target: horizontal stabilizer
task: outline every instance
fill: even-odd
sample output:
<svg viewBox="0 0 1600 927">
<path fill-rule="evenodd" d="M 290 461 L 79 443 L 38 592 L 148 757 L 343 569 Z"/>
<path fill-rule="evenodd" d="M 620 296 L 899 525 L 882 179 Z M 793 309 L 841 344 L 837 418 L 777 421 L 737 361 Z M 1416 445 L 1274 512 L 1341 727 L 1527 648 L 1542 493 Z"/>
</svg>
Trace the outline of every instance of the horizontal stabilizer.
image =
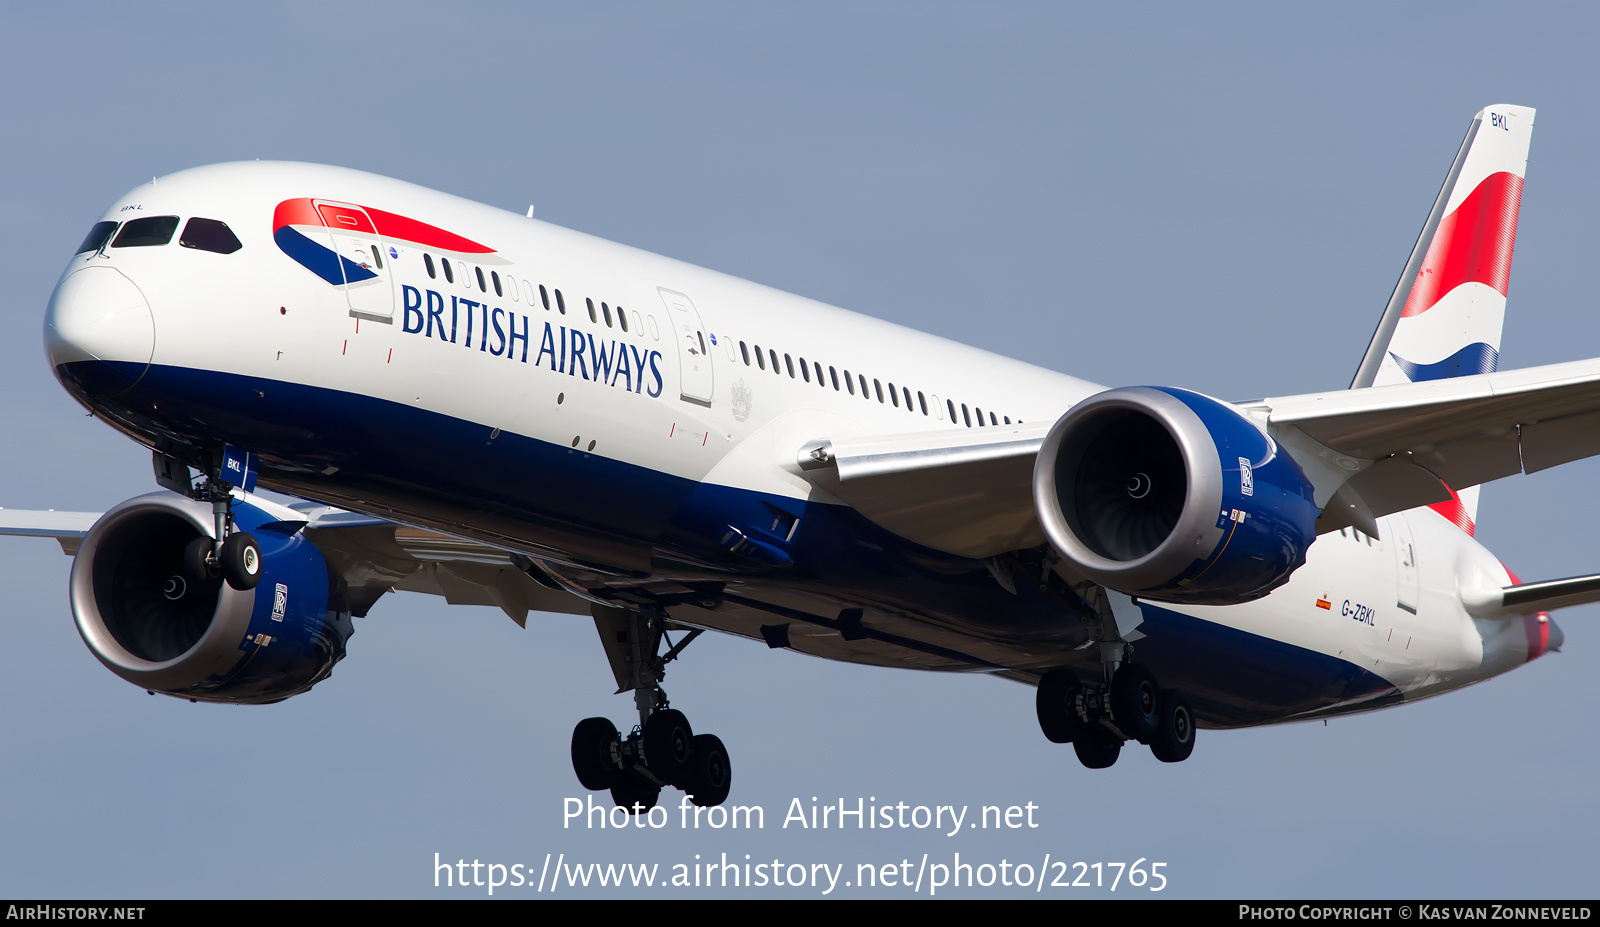
<svg viewBox="0 0 1600 927">
<path fill-rule="evenodd" d="M 1511 617 L 1600 602 L 1600 574 L 1536 582 L 1516 584 L 1479 592 L 1463 590 L 1462 600 L 1469 613 L 1480 618 Z"/>
</svg>

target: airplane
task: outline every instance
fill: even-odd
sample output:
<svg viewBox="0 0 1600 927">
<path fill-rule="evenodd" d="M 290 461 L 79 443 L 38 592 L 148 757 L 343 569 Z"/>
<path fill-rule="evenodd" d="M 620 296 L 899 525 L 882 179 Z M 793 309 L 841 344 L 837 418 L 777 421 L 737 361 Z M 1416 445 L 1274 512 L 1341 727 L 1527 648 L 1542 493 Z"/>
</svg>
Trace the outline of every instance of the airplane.
<svg viewBox="0 0 1600 927">
<path fill-rule="evenodd" d="M 1496 104 L 1476 113 L 1348 389 L 1234 402 L 1171 386 L 1104 387 L 1015 360 L 409 183 L 342 168 L 280 161 L 221 164 L 180 171 L 132 189 L 96 221 L 57 282 L 44 317 L 45 350 L 58 382 L 94 416 L 150 450 L 157 489 L 100 513 L 0 510 L 0 533 L 55 538 L 74 559 L 68 593 L 78 632 L 99 662 L 135 687 L 193 701 L 267 705 L 310 691 L 344 658 L 355 623 L 394 590 L 442 595 L 449 604 L 496 605 L 521 626 L 531 611 L 591 616 L 619 693 L 631 692 L 637 720 L 624 734 L 608 717 L 579 720 L 570 747 L 578 781 L 633 814 L 647 814 L 670 785 L 702 807 L 725 802 L 733 781 L 728 748 L 668 701 L 665 671 L 707 629 L 831 660 L 934 671 L 984 673 L 1034 686 L 1040 732 L 1091 768 L 1109 768 L 1135 740 L 1169 764 L 1190 757 L 1198 731 L 1294 722 L 1391 707 L 1484 681 L 1560 648 L 1565 638 L 1548 611 L 1600 600 L 1600 575 L 1523 583 L 1473 538 L 1481 484 L 1600 453 L 1600 359 L 1499 372 L 1500 334 L 1534 109 Z"/>
</svg>

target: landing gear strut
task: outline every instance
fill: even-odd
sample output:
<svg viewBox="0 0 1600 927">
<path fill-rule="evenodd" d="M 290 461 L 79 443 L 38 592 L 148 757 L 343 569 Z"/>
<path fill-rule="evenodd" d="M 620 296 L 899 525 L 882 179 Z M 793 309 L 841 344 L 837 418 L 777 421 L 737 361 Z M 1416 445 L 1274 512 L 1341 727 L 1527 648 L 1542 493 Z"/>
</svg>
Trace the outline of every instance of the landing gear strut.
<svg viewBox="0 0 1600 927">
<path fill-rule="evenodd" d="M 1144 665 L 1133 661 L 1132 641 L 1144 636 L 1135 633 L 1144 620 L 1140 605 L 1126 594 L 1086 585 L 1078 590 L 1078 601 L 1093 603 L 1093 612 L 1079 616 L 1088 624 L 1099 651 L 1103 684 L 1095 686 L 1081 681 L 1066 667 L 1049 671 L 1041 677 L 1036 694 L 1036 712 L 1042 732 L 1052 743 L 1072 743 L 1080 761 L 1086 768 L 1107 768 L 1115 763 L 1125 742 L 1133 739 L 1150 747 L 1157 760 L 1180 763 L 1192 753 L 1195 733 L 1194 717 L 1187 698 L 1177 691 L 1162 689 L 1153 673 Z M 1047 566 L 1045 585 L 1052 575 Z"/>
<path fill-rule="evenodd" d="M 167 488 L 182 492 L 195 500 L 212 503 L 214 522 L 214 537 L 196 537 L 186 548 L 183 559 L 184 569 L 188 582 L 201 585 L 220 577 L 237 590 L 251 590 L 258 584 L 262 575 L 262 556 L 259 544 L 251 534 L 238 530 L 232 515 L 232 485 L 208 473 L 198 486 L 191 485 L 187 469 L 182 463 L 156 451 L 154 459 L 159 483 Z"/>
<path fill-rule="evenodd" d="M 615 804 L 638 815 L 654 807 L 665 785 L 686 791 L 695 805 L 711 806 L 723 803 L 731 786 L 731 765 L 725 747 L 716 735 L 695 735 L 685 714 L 671 707 L 661 683 L 668 663 L 702 632 L 692 629 L 674 645 L 668 636 L 670 621 L 663 610 L 646 606 L 635 610 L 596 605 L 593 610 L 597 628 L 618 684 L 618 692 L 633 691 L 640 722 L 624 737 L 607 718 L 586 718 L 575 727 L 572 739 L 572 764 L 582 786 L 591 790 L 610 789 Z"/>
</svg>

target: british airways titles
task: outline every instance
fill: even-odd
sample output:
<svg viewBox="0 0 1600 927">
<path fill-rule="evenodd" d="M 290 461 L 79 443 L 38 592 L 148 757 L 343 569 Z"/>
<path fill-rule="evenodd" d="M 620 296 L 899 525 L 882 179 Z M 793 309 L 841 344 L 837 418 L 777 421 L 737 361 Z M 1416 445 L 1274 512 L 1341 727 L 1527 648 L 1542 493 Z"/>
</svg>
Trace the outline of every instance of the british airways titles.
<svg viewBox="0 0 1600 927">
<path fill-rule="evenodd" d="M 663 354 L 658 350 L 644 350 L 621 341 L 594 338 L 594 334 L 544 322 L 536 351 L 531 346 L 532 327 L 529 316 L 452 294 L 447 305 L 444 296 L 435 291 L 402 284 L 403 332 L 471 348 L 476 346 L 479 352 L 527 363 L 532 352 L 534 367 L 546 365 L 555 372 L 614 387 L 621 385 L 629 391 L 659 398 L 664 388 L 659 363 Z"/>
</svg>

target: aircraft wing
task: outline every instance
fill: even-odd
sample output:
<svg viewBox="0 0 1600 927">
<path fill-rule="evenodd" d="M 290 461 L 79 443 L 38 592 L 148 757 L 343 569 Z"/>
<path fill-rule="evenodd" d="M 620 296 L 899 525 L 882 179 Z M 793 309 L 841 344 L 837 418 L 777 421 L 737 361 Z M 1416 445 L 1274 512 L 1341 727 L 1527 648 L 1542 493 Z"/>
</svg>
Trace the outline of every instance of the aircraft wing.
<svg viewBox="0 0 1600 927">
<path fill-rule="evenodd" d="M 1337 391 L 1265 400 L 1244 408 L 1264 408 L 1272 426 L 1291 426 L 1332 450 L 1355 458 L 1375 461 L 1402 455 L 1452 486 L 1462 488 L 1521 472 L 1530 473 L 1600 453 L 1600 358 L 1568 363 L 1383 387 Z"/>
<path fill-rule="evenodd" d="M 279 506 L 252 495 L 250 503 L 276 510 L 284 521 L 303 521 L 306 535 L 347 583 L 346 596 L 353 613 L 362 616 L 381 596 L 391 591 L 406 591 L 443 596 L 449 604 L 497 606 L 521 626 L 530 610 L 589 615 L 588 603 L 516 567 L 509 552 L 484 544 L 326 506 Z M 56 538 L 67 555 L 73 555 L 101 513 L 0 509 L 0 535 Z"/>
<path fill-rule="evenodd" d="M 1234 408 L 1268 430 L 1308 472 L 1324 515 L 1316 527 L 1323 533 L 1353 524 L 1376 536 L 1375 517 L 1450 499 L 1450 487 L 1460 489 L 1519 473 L 1530 473 L 1600 453 L 1600 358 L 1562 364 L 1390 386 L 1299 395 L 1235 404 Z M 929 547 L 979 559 L 1044 542 L 1032 499 L 1032 465 L 1050 425 L 1036 423 L 971 431 L 946 431 L 880 438 L 813 442 L 800 449 L 799 466 L 809 479 L 887 529 Z"/>
<path fill-rule="evenodd" d="M 816 442 L 804 446 L 798 462 L 807 477 L 886 529 L 930 548 L 977 558 L 1044 544 L 1044 534 L 1034 514 L 1032 484 L 1034 461 L 1051 423 L 988 427 L 979 433 L 944 431 L 892 437 Z"/>
<path fill-rule="evenodd" d="M 18 510 L 0 508 L 0 535 L 47 537 L 56 539 L 68 555 L 75 554 L 82 540 L 101 513 Z"/>
</svg>

